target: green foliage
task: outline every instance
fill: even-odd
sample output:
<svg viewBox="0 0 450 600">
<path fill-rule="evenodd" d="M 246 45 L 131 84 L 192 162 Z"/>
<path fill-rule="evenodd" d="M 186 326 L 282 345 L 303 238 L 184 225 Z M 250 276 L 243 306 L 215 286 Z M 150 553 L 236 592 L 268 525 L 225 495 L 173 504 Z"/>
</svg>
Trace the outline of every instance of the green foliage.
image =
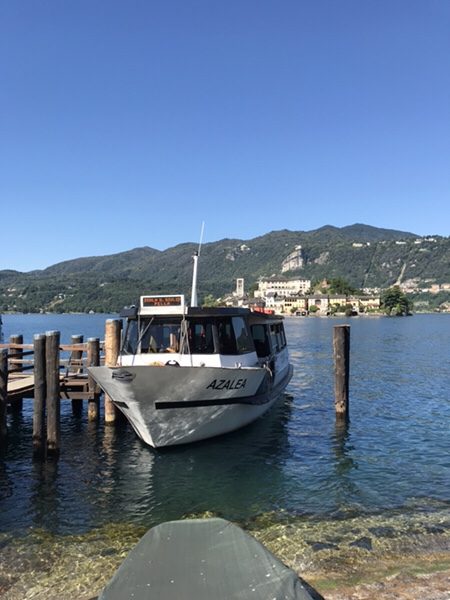
<svg viewBox="0 0 450 600">
<path fill-rule="evenodd" d="M 412 298 L 413 305 L 416 311 L 426 310 L 427 311 L 438 311 L 445 305 L 450 303 L 450 291 L 444 290 L 437 293 L 428 293 L 430 292 L 415 294 Z"/>
<path fill-rule="evenodd" d="M 216 300 L 212 294 L 209 294 L 204 297 L 202 305 L 204 307 L 214 307 L 219 306 L 220 303 Z"/>
<path fill-rule="evenodd" d="M 347 303 L 344 308 L 344 310 L 345 316 L 349 317 L 353 315 L 354 311 L 353 307 L 352 305 Z"/>
<path fill-rule="evenodd" d="M 402 316 L 411 314 L 412 308 L 412 301 L 402 292 L 397 285 L 386 290 L 382 295 L 381 302 L 386 314 L 393 316 Z"/>
<path fill-rule="evenodd" d="M 344 278 L 338 277 L 339 278 L 334 278 L 329 281 L 329 287 L 328 292 L 331 294 L 337 294 L 350 295 L 358 293 L 358 290 L 349 284 Z"/>
</svg>

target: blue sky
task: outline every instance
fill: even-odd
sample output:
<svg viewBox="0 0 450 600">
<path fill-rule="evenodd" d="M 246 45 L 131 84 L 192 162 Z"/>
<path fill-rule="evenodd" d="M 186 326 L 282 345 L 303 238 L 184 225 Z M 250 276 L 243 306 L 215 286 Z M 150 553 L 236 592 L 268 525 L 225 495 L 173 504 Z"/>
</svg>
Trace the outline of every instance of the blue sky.
<svg viewBox="0 0 450 600">
<path fill-rule="evenodd" d="M 450 2 L 446 0 L 140 0 L 121 1 L 111 0 L 0 0 L 0 240 L 0 268 L 27 271 L 81 256 L 104 255 L 143 246 L 163 249 L 187 241 L 198 241 L 202 220 L 205 224 L 205 243 L 227 237 L 247 239 L 278 229 L 309 230 L 328 224 L 343 226 L 357 222 L 418 233 L 450 235 Z"/>
</svg>

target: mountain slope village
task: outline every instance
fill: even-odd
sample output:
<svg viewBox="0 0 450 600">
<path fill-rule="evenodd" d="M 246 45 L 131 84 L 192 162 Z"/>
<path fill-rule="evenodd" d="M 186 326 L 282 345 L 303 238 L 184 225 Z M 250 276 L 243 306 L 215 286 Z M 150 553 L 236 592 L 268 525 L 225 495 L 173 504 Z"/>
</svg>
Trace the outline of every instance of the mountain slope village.
<svg viewBox="0 0 450 600">
<path fill-rule="evenodd" d="M 380 314 L 382 310 L 382 294 L 385 290 L 378 288 L 363 288 L 360 295 L 327 293 L 330 285 L 326 278 L 312 289 L 312 282 L 308 279 L 271 275 L 273 276 L 259 279 L 257 289 L 253 292 L 253 297 L 245 293 L 244 278 L 236 278 L 236 291 L 222 299 L 227 306 L 239 306 L 270 310 L 279 314 L 302 316 L 313 314 L 320 316 L 328 316 L 338 313 L 345 313 L 349 315 L 372 314 Z M 450 291 L 450 283 L 438 284 L 432 284 L 428 287 L 418 287 L 416 281 L 396 282 L 396 285 L 403 294 L 420 293 L 427 293 L 436 294 L 441 291 Z M 304 260 L 301 245 L 297 245 L 294 250 L 284 259 L 280 271 L 284 273 L 303 268 Z M 446 303 L 440 307 L 442 312 L 450 312 L 450 304 Z M 354 242 L 353 247 L 360 247 L 365 244 Z M 396 241 L 400 246 L 404 241 Z M 365 243 L 370 246 L 370 241 Z M 421 243 L 422 239 L 416 242 Z"/>
<path fill-rule="evenodd" d="M 375 288 L 362 290 L 362 295 L 325 293 L 330 284 L 325 279 L 316 287 L 321 291 L 312 291 L 311 286 L 311 280 L 285 277 L 281 276 L 273 276 L 269 278 L 262 278 L 258 283 L 258 287 L 254 292 L 253 297 L 245 292 L 243 278 L 236 278 L 236 290 L 221 300 L 228 306 L 238 306 L 269 310 L 279 314 L 302 316 L 313 314 L 320 316 L 328 316 L 338 313 L 346 313 L 347 315 L 378 314 L 382 313 L 382 302 L 381 295 L 384 290 Z M 437 293 L 442 290 L 450 291 L 450 284 L 443 284 L 433 287 L 437 289 L 427 288 L 422 291 L 430 293 Z M 450 303 L 445 303 L 440 308 L 440 312 L 450 312 Z M 400 291 L 404 292 L 403 286 L 398 286 Z"/>
</svg>

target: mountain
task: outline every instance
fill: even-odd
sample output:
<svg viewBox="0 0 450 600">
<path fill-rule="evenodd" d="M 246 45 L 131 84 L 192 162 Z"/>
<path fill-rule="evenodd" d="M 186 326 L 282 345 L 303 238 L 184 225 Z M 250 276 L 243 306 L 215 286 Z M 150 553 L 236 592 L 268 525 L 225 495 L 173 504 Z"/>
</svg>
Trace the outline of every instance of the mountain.
<svg viewBox="0 0 450 600">
<path fill-rule="evenodd" d="M 250 240 L 225 239 L 203 245 L 199 265 L 199 299 L 208 294 L 218 297 L 234 289 L 236 277 L 244 277 L 247 291 L 260 277 L 280 274 L 284 268 L 284 275 L 316 280 L 341 277 L 357 288 L 389 287 L 394 284 L 410 281 L 412 286 L 422 287 L 450 282 L 450 238 L 438 236 L 419 237 L 413 233 L 378 228 L 362 224 L 356 224 L 340 228 L 328 225 L 312 231 L 274 231 Z M 0 271 L 0 310 L 116 311 L 126 304 L 135 303 L 142 293 L 189 293 L 192 273 L 192 254 L 198 248 L 196 243 L 183 243 L 163 251 L 144 247 L 106 256 L 78 258 L 53 265 L 43 270 L 21 273 L 11 270 Z M 295 261 L 286 261 L 288 256 L 296 257 Z"/>
</svg>

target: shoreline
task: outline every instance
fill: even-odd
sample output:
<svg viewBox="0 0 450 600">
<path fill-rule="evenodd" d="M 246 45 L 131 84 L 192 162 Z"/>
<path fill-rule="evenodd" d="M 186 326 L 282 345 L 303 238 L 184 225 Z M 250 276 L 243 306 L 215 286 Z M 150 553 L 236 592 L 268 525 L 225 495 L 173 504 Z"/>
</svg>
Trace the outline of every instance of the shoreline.
<svg viewBox="0 0 450 600">
<path fill-rule="evenodd" d="M 422 508 L 411 513 L 395 511 L 391 513 L 330 518 L 296 517 L 283 512 L 262 514 L 246 522 L 234 522 L 251 534 L 327 600 L 416 600 L 422 597 L 428 600 L 449 600 L 450 593 L 450 506 L 439 502 L 434 513 Z M 0 599 L 8 600 L 91 600 L 97 596 L 131 549 L 148 528 L 130 523 L 111 523 L 82 534 L 56 535 L 41 529 L 31 529 L 21 537 L 13 533 L 0 535 L 2 558 L 0 562 Z M 219 516 L 208 513 L 185 515 L 185 518 Z"/>
</svg>

